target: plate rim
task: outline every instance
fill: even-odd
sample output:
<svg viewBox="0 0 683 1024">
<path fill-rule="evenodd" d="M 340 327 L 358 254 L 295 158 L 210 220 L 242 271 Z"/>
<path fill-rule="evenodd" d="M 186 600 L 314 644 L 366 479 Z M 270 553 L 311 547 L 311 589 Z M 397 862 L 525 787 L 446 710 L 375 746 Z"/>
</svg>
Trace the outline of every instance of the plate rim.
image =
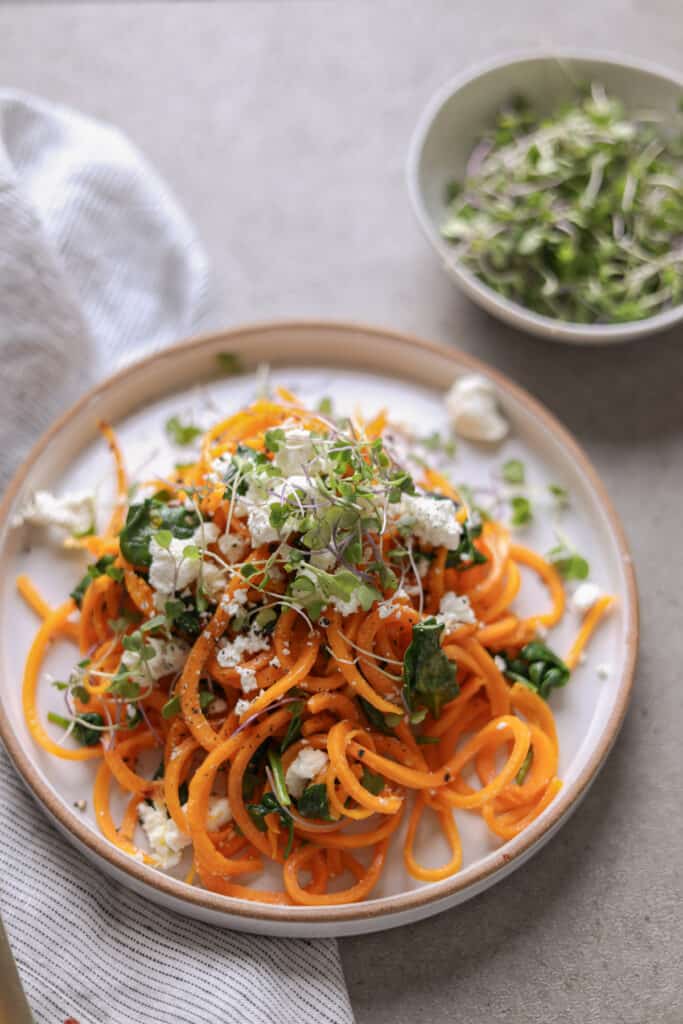
<svg viewBox="0 0 683 1024">
<path fill-rule="evenodd" d="M 360 903 L 317 907 L 277 906 L 218 894 L 189 885 L 140 863 L 119 850 L 87 824 L 78 820 L 43 780 L 12 729 L 0 692 L 0 735 L 18 773 L 44 812 L 56 819 L 70 840 L 85 846 L 89 854 L 130 876 L 134 884 L 148 886 L 157 894 L 201 912 L 242 920 L 244 928 L 258 921 L 275 925 L 308 926 L 370 922 L 380 918 L 405 917 L 406 912 L 426 916 L 432 903 L 435 912 L 486 887 L 497 873 L 501 879 L 522 864 L 552 836 L 575 808 L 599 772 L 621 728 L 632 695 L 639 639 L 639 606 L 633 561 L 622 524 L 595 468 L 573 435 L 542 403 L 500 371 L 455 346 L 426 340 L 407 332 L 351 320 L 295 318 L 258 321 L 194 335 L 121 368 L 86 391 L 37 440 L 12 477 L 0 504 L 0 528 L 8 519 L 11 505 L 41 453 L 67 424 L 98 397 L 159 362 L 196 349 L 210 349 L 218 343 L 230 350 L 240 347 L 252 334 L 333 331 L 344 333 L 363 333 L 402 347 L 413 348 L 490 377 L 503 392 L 511 393 L 558 439 L 585 476 L 604 511 L 621 560 L 626 585 L 624 604 L 626 643 L 624 668 L 613 708 L 596 747 L 577 779 L 562 790 L 542 815 L 515 838 L 498 847 L 496 860 L 475 872 L 462 872 L 429 886 Z M 346 361 L 336 348 L 332 359 L 342 367 Z M 349 359 L 348 367 L 358 360 Z"/>
</svg>

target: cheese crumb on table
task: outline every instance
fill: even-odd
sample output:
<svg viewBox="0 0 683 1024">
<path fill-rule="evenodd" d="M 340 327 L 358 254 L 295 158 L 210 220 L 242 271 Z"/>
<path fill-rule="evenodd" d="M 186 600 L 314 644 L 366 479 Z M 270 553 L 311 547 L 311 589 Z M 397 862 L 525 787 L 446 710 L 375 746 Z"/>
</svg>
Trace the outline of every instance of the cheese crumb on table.
<svg viewBox="0 0 683 1024">
<path fill-rule="evenodd" d="M 448 413 L 455 432 L 468 440 L 491 443 L 500 441 L 509 433 L 509 423 L 500 411 L 496 387 L 485 377 L 478 374 L 469 374 L 460 377 L 455 381 L 447 395 L 445 400 Z"/>
</svg>

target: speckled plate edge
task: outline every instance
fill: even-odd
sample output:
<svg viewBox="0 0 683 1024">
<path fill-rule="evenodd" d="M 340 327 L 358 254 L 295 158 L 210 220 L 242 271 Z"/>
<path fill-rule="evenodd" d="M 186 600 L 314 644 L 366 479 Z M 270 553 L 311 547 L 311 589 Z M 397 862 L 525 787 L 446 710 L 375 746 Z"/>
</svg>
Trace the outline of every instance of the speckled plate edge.
<svg viewBox="0 0 683 1024">
<path fill-rule="evenodd" d="M 622 672 L 613 709 L 590 757 L 576 779 L 562 790 L 544 814 L 518 836 L 500 848 L 490 864 L 469 868 L 442 882 L 416 890 L 348 906 L 314 907 L 273 906 L 222 896 L 186 884 L 140 864 L 117 849 L 72 816 L 39 775 L 28 752 L 21 746 L 0 700 L 0 733 L 14 764 L 34 798 L 64 834 L 109 873 L 142 894 L 173 910 L 223 926 L 275 935 L 322 936 L 370 932 L 418 920 L 466 900 L 512 872 L 553 835 L 579 803 L 602 766 L 620 730 L 630 699 L 638 647 L 639 620 L 636 584 L 629 550 L 620 522 L 594 468 L 576 441 L 546 408 L 502 374 L 462 351 L 397 332 L 350 322 L 302 320 L 251 324 L 192 338 L 123 369 L 88 391 L 40 438 L 12 480 L 0 505 L 0 526 L 7 520 L 13 501 L 45 448 L 74 417 L 132 379 L 170 360 L 178 360 L 192 351 L 214 353 L 219 351 L 248 349 L 249 340 L 259 335 L 280 335 L 283 342 L 294 332 L 311 340 L 310 365 L 333 364 L 355 368 L 360 363 L 339 339 L 359 340 L 359 336 L 405 353 L 407 347 L 415 351 L 415 376 L 420 379 L 422 357 L 433 355 L 453 364 L 453 369 L 484 372 L 506 393 L 523 405 L 562 446 L 581 471 L 606 516 L 620 556 L 625 582 L 623 607 L 626 641 Z"/>
</svg>

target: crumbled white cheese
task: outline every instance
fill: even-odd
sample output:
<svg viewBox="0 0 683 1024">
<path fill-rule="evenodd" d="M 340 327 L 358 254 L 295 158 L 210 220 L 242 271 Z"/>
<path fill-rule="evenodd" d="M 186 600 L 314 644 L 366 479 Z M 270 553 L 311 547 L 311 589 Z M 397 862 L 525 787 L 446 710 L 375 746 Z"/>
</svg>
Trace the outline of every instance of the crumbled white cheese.
<svg viewBox="0 0 683 1024">
<path fill-rule="evenodd" d="M 249 509 L 247 522 L 251 537 L 252 545 L 257 547 L 263 544 L 279 540 L 279 533 L 270 523 L 270 509 L 268 505 L 256 505 Z"/>
<path fill-rule="evenodd" d="M 441 599 L 439 612 L 436 616 L 436 620 L 444 625 L 446 634 L 453 631 L 460 625 L 476 623 L 476 618 L 468 597 L 464 595 L 460 596 L 452 592 L 446 592 Z"/>
<path fill-rule="evenodd" d="M 444 546 L 449 550 L 456 550 L 460 541 L 462 529 L 455 516 L 455 509 L 451 500 L 442 500 L 426 495 L 412 495 L 404 494 L 398 507 L 398 526 L 404 525 L 410 528 L 419 541 L 435 546 Z"/>
<path fill-rule="evenodd" d="M 233 616 L 237 615 L 246 603 L 248 594 L 247 588 L 240 588 L 235 590 L 232 595 L 225 595 L 223 601 L 223 605 L 228 615 Z"/>
<path fill-rule="evenodd" d="M 353 594 L 349 600 L 345 601 L 335 596 L 331 597 L 328 603 L 329 605 L 339 611 L 342 616 L 347 616 L 358 612 L 362 606 L 357 595 Z"/>
<path fill-rule="evenodd" d="M 248 548 L 247 540 L 238 534 L 227 532 L 218 538 L 217 545 L 220 552 L 225 559 L 230 564 L 234 564 L 242 560 L 246 555 Z"/>
<path fill-rule="evenodd" d="M 590 582 L 585 582 L 580 584 L 574 593 L 571 600 L 572 607 L 574 611 L 581 615 L 585 615 L 602 596 L 602 589 L 595 584 Z"/>
<path fill-rule="evenodd" d="M 175 592 L 182 591 L 197 580 L 201 569 L 201 560 L 185 557 L 184 552 L 188 546 L 202 549 L 216 541 L 219 532 L 214 523 L 204 523 L 199 526 L 192 537 L 186 539 L 172 538 L 168 548 L 161 547 L 153 536 L 150 542 L 151 562 L 149 572 L 149 583 L 160 596 L 156 603 L 163 608 L 163 600 Z"/>
<path fill-rule="evenodd" d="M 606 664 L 601 664 L 597 666 L 597 675 L 599 679 L 604 680 L 608 679 L 611 673 L 611 666 Z"/>
<path fill-rule="evenodd" d="M 212 522 L 201 522 L 194 533 L 192 542 L 199 548 L 203 549 L 216 542 L 220 532 L 217 526 Z"/>
<path fill-rule="evenodd" d="M 509 433 L 509 424 L 499 409 L 497 392 L 493 384 L 484 376 L 477 374 L 467 374 L 456 379 L 446 397 L 446 406 L 454 431 L 469 440 L 488 442 L 499 442 Z"/>
<path fill-rule="evenodd" d="M 312 437 L 308 430 L 297 425 L 289 426 L 285 424 L 283 428 L 285 437 L 279 443 L 278 451 L 274 453 L 273 464 L 287 477 L 302 475 L 306 472 L 310 475 L 327 471 L 328 466 L 327 460 L 322 452 L 316 452 L 316 447 L 321 448 L 321 442 Z"/>
<path fill-rule="evenodd" d="M 500 655 L 495 655 L 493 661 L 496 666 L 500 672 L 504 672 L 506 670 L 507 666 L 506 660 Z"/>
<path fill-rule="evenodd" d="M 242 692 L 246 694 L 251 692 L 257 688 L 257 678 L 254 670 L 250 668 L 241 666 L 237 666 L 236 669 L 239 676 Z"/>
<path fill-rule="evenodd" d="M 397 607 L 390 602 L 379 604 L 378 609 L 378 615 L 381 620 L 383 620 L 389 617 L 393 614 Z"/>
<path fill-rule="evenodd" d="M 209 797 L 207 823 L 207 832 L 216 832 L 225 826 L 233 818 L 231 807 L 227 797 L 221 797 L 213 795 Z"/>
<path fill-rule="evenodd" d="M 180 862 L 182 850 L 191 844 L 191 838 L 182 832 L 167 812 L 165 805 L 161 802 L 155 801 L 153 806 L 143 802 L 138 806 L 138 813 L 140 822 L 149 842 L 155 861 L 160 868 L 167 869 L 175 866 Z"/>
<path fill-rule="evenodd" d="M 124 650 L 121 661 L 129 673 L 132 679 L 143 684 L 149 681 L 155 681 L 167 675 L 179 673 L 183 668 L 189 652 L 189 646 L 180 639 L 167 640 L 162 638 L 145 637 L 145 646 L 153 648 L 154 652 L 153 656 L 146 660 L 141 659 L 139 652 L 132 650 Z"/>
<path fill-rule="evenodd" d="M 246 655 L 258 653 L 269 649 L 269 639 L 252 628 L 248 633 L 239 634 L 231 641 L 225 641 L 219 648 L 216 655 L 218 663 L 222 667 L 235 667 L 241 664 Z"/>
<path fill-rule="evenodd" d="M 281 666 L 280 660 L 277 656 L 273 656 L 269 662 L 269 665 L 274 668 L 279 669 Z"/>
<path fill-rule="evenodd" d="M 227 585 L 227 573 L 218 565 L 210 561 L 206 561 L 203 566 L 201 578 L 203 590 L 210 601 L 217 602 L 224 592 Z"/>
<path fill-rule="evenodd" d="M 72 535 L 86 533 L 94 527 L 95 519 L 95 499 L 93 493 L 68 493 L 59 497 L 47 491 L 37 491 L 23 510 L 13 521 L 13 525 L 19 526 L 25 523 L 38 526 L 55 527 L 63 530 Z"/>
<path fill-rule="evenodd" d="M 240 719 L 245 713 L 248 713 L 252 705 L 265 691 L 261 688 L 258 693 L 253 697 L 251 701 L 241 698 L 236 703 L 234 710 Z"/>
<path fill-rule="evenodd" d="M 303 747 L 287 770 L 285 777 L 286 786 L 290 794 L 298 799 L 302 794 L 308 783 L 324 769 L 329 761 L 326 753 L 311 747 Z"/>
</svg>

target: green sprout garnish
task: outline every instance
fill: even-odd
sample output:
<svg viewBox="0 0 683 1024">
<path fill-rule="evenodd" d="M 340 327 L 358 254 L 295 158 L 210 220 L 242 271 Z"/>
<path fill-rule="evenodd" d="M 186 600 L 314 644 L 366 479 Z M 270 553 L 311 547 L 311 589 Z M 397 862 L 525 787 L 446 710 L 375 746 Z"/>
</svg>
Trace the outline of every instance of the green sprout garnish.
<svg viewBox="0 0 683 1024">
<path fill-rule="evenodd" d="M 585 93 L 544 118 L 519 99 L 501 112 L 494 127 L 472 152 L 464 186 L 451 185 L 447 191 L 448 212 L 441 226 L 442 235 L 456 246 L 459 257 L 483 282 L 507 298 L 545 316 L 577 323 L 617 323 L 645 319 L 683 302 L 683 137 L 680 131 L 680 115 L 667 127 L 636 113 L 629 114 L 595 82 Z"/>
</svg>

